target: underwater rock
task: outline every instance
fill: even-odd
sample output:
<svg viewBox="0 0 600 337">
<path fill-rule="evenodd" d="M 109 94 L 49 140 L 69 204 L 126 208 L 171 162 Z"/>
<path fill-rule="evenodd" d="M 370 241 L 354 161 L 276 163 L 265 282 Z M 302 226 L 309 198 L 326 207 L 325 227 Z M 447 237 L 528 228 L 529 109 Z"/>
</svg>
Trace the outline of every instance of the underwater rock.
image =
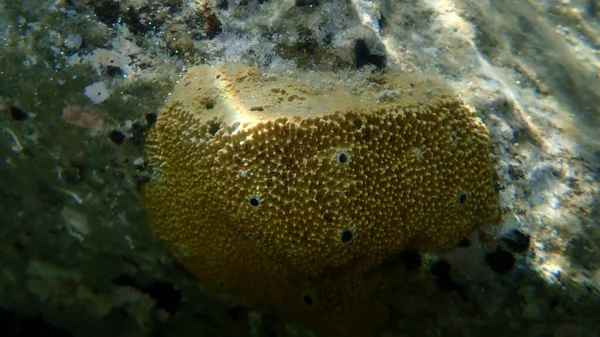
<svg viewBox="0 0 600 337">
<path fill-rule="evenodd" d="M 370 336 L 386 319 L 384 272 L 375 269 L 386 259 L 408 248 L 430 251 L 452 248 L 476 227 L 495 221 L 499 215 L 498 199 L 494 187 L 496 175 L 490 156 L 487 130 L 471 108 L 436 80 L 359 72 L 356 78 L 344 79 L 338 74 L 319 72 L 262 73 L 258 69 L 238 64 L 194 67 L 180 80 L 149 134 L 146 144 L 147 157 L 152 171 L 151 180 L 142 186 L 142 202 L 152 228 L 183 264 L 210 288 L 273 307 L 284 315 L 327 335 Z M 402 93 L 381 101 L 376 98 L 383 89 Z"/>
</svg>

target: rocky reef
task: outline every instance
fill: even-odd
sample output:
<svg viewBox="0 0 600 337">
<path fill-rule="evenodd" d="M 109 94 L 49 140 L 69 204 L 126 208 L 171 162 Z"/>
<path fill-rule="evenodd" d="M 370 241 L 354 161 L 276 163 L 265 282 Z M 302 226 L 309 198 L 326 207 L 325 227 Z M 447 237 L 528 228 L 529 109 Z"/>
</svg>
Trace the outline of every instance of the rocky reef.
<svg viewBox="0 0 600 337">
<path fill-rule="evenodd" d="M 600 201 L 600 108 L 600 20 L 595 1 L 440 1 L 173 0 L 7 1 L 0 3 L 0 207 L 0 318 L 2 335 L 49 334 L 69 336 L 309 336 L 320 331 L 319 319 L 333 318 L 350 332 L 371 316 L 380 336 L 598 336 L 600 303 Z M 232 242 L 209 241 L 208 246 L 193 246 L 188 238 L 224 238 L 220 233 L 197 230 L 199 224 L 228 223 Z M 331 309 L 342 303 L 367 313 L 353 317 L 322 309 L 323 298 Z M 313 168 L 311 177 L 293 177 L 293 165 Z M 310 278 L 332 269 L 329 283 Z M 198 195 L 166 191 L 190 186 Z M 415 128 L 400 139 L 389 130 L 406 130 Z M 410 163 L 426 163 L 427 171 L 415 169 Z M 201 183 L 196 180 L 201 171 L 211 172 Z M 415 177 L 402 186 L 401 173 Z M 196 156 L 186 149 L 202 149 L 205 156 Z M 240 241 L 258 248 L 239 250 Z M 425 179 L 435 166 L 437 178 Z M 235 281 L 220 287 L 219 278 Z M 290 187 L 305 183 L 295 194 Z M 457 226 L 460 216 L 471 221 Z M 315 179 L 334 173 L 335 179 Z M 221 264 L 230 253 L 230 266 Z M 499 205 L 499 221 L 492 215 Z M 373 303 L 382 311 L 365 308 Z"/>
</svg>

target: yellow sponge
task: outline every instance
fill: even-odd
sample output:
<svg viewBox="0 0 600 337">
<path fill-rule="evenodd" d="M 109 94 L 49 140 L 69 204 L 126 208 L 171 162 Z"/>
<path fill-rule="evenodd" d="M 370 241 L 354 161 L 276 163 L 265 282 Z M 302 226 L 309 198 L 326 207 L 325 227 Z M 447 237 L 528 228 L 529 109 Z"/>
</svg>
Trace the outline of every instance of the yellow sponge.
<svg viewBox="0 0 600 337">
<path fill-rule="evenodd" d="M 487 130 L 471 108 L 434 80 L 408 80 L 404 77 L 380 75 L 354 82 L 334 73 L 262 73 L 258 69 L 238 64 L 194 67 L 180 80 L 150 133 L 147 142 L 147 157 L 153 170 L 152 179 L 142 187 L 143 204 L 153 230 L 164 240 L 180 261 L 207 285 L 276 308 L 284 315 L 332 335 L 348 333 L 363 337 L 373 332 L 387 318 L 378 277 L 371 272 L 385 259 L 408 247 L 426 250 L 449 249 L 477 226 L 494 221 L 498 216 L 498 201 L 493 186 L 495 172 L 490 157 Z"/>
</svg>

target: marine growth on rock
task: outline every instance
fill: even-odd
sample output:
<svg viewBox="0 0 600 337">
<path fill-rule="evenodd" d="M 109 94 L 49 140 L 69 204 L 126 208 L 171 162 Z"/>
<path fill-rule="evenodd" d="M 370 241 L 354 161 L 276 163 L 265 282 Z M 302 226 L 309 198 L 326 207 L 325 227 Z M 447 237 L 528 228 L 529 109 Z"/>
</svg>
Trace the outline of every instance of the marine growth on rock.
<svg viewBox="0 0 600 337">
<path fill-rule="evenodd" d="M 312 72 L 265 73 L 239 63 L 191 68 L 177 85 L 147 139 L 147 157 L 152 169 L 152 179 L 142 187 L 143 204 L 152 228 L 182 263 L 209 288 L 276 309 L 282 315 L 332 335 L 349 333 L 366 337 L 386 320 L 384 272 L 376 268 L 385 260 L 408 248 L 431 251 L 455 247 L 462 238 L 478 226 L 493 222 L 498 216 L 498 201 L 494 189 L 495 171 L 490 157 L 487 130 L 471 108 L 437 81 L 379 74 L 353 81 L 334 73 Z"/>
</svg>

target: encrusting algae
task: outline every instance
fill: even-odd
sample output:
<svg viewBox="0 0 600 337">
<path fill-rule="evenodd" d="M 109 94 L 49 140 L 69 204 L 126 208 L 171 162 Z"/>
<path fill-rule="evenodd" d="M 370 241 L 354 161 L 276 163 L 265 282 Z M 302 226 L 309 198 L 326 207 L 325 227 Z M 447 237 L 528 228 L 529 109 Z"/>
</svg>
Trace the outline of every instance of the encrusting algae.
<svg viewBox="0 0 600 337">
<path fill-rule="evenodd" d="M 486 128 L 472 109 L 437 82 L 380 74 L 362 84 L 341 81 L 339 75 L 324 72 L 267 74 L 239 63 L 191 68 L 177 85 L 147 139 L 147 158 L 153 170 L 152 179 L 142 187 L 142 201 L 151 226 L 182 263 L 209 287 L 275 308 L 283 315 L 325 334 L 369 336 L 387 319 L 381 273 L 372 272 L 385 260 L 408 248 L 432 251 L 453 247 L 476 227 L 492 222 L 499 216 L 497 195 L 494 190 L 495 172 L 491 159 Z"/>
</svg>

